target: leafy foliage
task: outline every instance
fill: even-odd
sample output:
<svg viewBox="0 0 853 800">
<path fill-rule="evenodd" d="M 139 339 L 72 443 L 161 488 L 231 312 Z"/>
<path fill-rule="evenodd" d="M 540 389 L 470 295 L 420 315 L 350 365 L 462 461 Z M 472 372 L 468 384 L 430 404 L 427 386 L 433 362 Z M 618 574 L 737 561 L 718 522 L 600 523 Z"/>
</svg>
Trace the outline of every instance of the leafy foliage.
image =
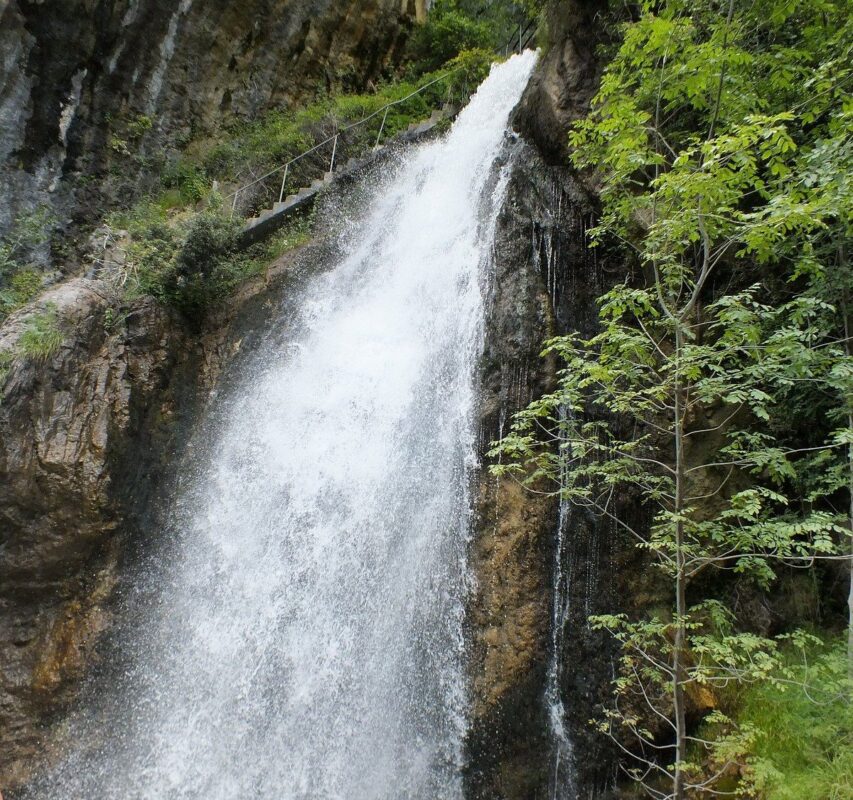
<svg viewBox="0 0 853 800">
<path fill-rule="evenodd" d="M 41 274 L 35 262 L 35 257 L 39 250 L 45 248 L 50 238 L 52 219 L 47 209 L 42 207 L 17 219 L 11 229 L 0 241 L 0 320 L 35 297 L 42 285 Z"/>
<path fill-rule="evenodd" d="M 502 52 L 513 36 L 517 36 L 519 25 L 526 28 L 528 21 L 539 16 L 544 0 L 492 0 L 488 3 L 481 0 L 436 0 L 432 4 L 426 22 L 415 29 L 409 40 L 407 56 L 412 62 L 411 71 L 417 74 L 436 70 L 466 50 L 484 50 L 493 54 Z"/>
<path fill-rule="evenodd" d="M 672 584 L 673 606 L 649 620 L 606 615 L 594 622 L 612 633 L 623 646 L 622 669 L 614 684 L 614 705 L 605 710 L 601 728 L 614 736 L 637 766 L 628 772 L 654 796 L 679 798 L 719 790 L 734 761 L 748 753 L 758 734 L 715 713 L 716 735 L 700 742 L 703 758 L 689 760 L 686 704 L 700 687 L 776 683 L 786 675 L 776 641 L 750 632 L 697 577 L 710 570 L 735 573 L 767 589 L 781 562 L 806 568 L 823 559 L 848 559 L 853 519 L 839 511 L 838 493 L 853 494 L 853 390 L 849 314 L 852 282 L 845 255 L 850 237 L 850 16 L 846 3 L 766 0 L 757 4 L 671 1 L 644 4 L 627 24 L 589 115 L 570 135 L 574 163 L 600 185 L 603 210 L 594 240 L 621 242 L 635 267 L 628 280 L 601 298 L 599 335 L 585 340 L 573 333 L 550 341 L 545 351 L 563 360 L 558 388 L 517 415 L 512 431 L 492 452 L 502 460 L 494 469 L 538 486 L 550 481 L 555 495 L 612 520 L 645 551 Z M 792 409 L 817 402 L 831 423 L 800 431 L 791 428 Z M 620 496 L 640 499 L 654 517 L 649 531 L 638 529 L 620 512 Z"/>
<path fill-rule="evenodd" d="M 180 202 L 185 205 L 195 204 L 203 200 L 210 190 L 211 184 L 204 169 L 200 165 L 182 160 L 174 164 L 163 173 L 162 180 L 164 187 L 177 190 Z"/>
<path fill-rule="evenodd" d="M 695 247 L 715 246 L 709 257 L 749 256 L 762 263 L 783 261 L 797 272 L 820 270 L 813 251 L 834 224 L 849 225 L 851 204 L 850 145 L 851 23 L 846 3 L 767 1 L 757 6 L 731 3 L 726 14 L 714 3 L 666 2 L 655 13 L 650 4 L 638 21 L 624 26 L 624 42 L 606 71 L 593 111 L 571 134 L 577 165 L 599 169 L 605 210 L 601 228 L 627 238 L 645 262 L 693 261 Z"/>
<path fill-rule="evenodd" d="M 230 294 L 233 289 L 248 278 L 264 270 L 270 260 L 303 243 L 309 238 L 313 220 L 311 216 L 298 216 L 264 244 L 246 248 L 240 245 L 241 221 L 231 219 L 214 206 L 202 212 L 171 220 L 159 206 L 150 203 L 136 206 L 131 212 L 113 215 L 109 220 L 113 229 L 126 229 L 129 238 L 124 249 L 124 261 L 118 281 L 128 296 L 147 294 L 177 308 L 193 322 L 199 323 L 211 305 Z"/>
<path fill-rule="evenodd" d="M 820 325 L 824 304 L 802 297 L 774 309 L 756 302 L 757 287 L 722 297 L 704 308 L 701 322 L 681 322 L 666 315 L 654 287 L 638 289 L 622 285 L 601 298 L 602 332 L 586 341 L 573 334 L 552 340 L 545 350 L 563 361 L 558 390 L 536 401 L 516 416 L 511 433 L 491 452 L 502 460 L 492 469 L 499 474 L 515 474 L 527 485 L 553 485 L 552 491 L 573 504 L 614 521 L 644 549 L 672 582 L 678 601 L 670 613 L 639 621 L 616 615 L 595 617 L 594 626 L 610 630 L 623 647 L 622 670 L 614 685 L 615 706 L 605 712 L 600 729 L 629 740 L 641 766 L 630 775 L 657 774 L 659 780 L 670 774 L 651 754 L 664 750 L 646 715 L 668 722 L 666 730 L 687 740 L 683 722 L 673 718 L 696 688 L 769 680 L 779 671 L 775 641 L 734 628 L 735 621 L 718 600 L 701 596 L 689 607 L 685 602 L 699 575 L 708 570 L 736 573 L 766 587 L 773 581 L 777 563 L 808 565 L 821 558 L 834 558 L 849 534 L 844 517 L 819 503 L 828 496 L 815 487 L 808 504 L 793 494 L 802 472 L 815 470 L 814 452 L 828 456 L 823 467 L 843 457 L 843 441 L 830 440 L 812 449 L 785 447 L 772 435 L 788 388 L 802 379 L 819 380 L 847 358 L 837 345 L 827 345 Z M 638 529 L 618 513 L 617 499 L 626 492 L 642 499 L 654 516 L 649 532 Z M 676 771 L 693 791 L 714 787 L 681 750 Z M 724 738 L 706 743 L 710 758 L 720 760 L 720 750 L 734 746 L 730 729 Z M 621 711 L 640 697 L 649 706 L 645 715 Z"/>
<path fill-rule="evenodd" d="M 458 0 L 436 0 L 431 9 L 426 22 L 414 30 L 409 43 L 409 54 L 415 65 L 415 70 L 422 73 L 435 70 L 465 50 L 476 49 L 494 50 L 498 45 L 492 29 L 488 23 L 477 15 L 466 10 Z"/>
<path fill-rule="evenodd" d="M 844 701 L 849 690 L 844 647 L 839 640 L 830 647 L 812 645 L 798 648 L 785 647 L 783 654 L 786 679 L 782 682 L 756 684 L 742 688 L 733 699 L 740 727 L 753 731 L 747 756 L 747 766 L 743 778 L 743 792 L 773 800 L 799 800 L 804 797 L 819 800 L 850 800 L 853 796 L 853 705 Z"/>
</svg>

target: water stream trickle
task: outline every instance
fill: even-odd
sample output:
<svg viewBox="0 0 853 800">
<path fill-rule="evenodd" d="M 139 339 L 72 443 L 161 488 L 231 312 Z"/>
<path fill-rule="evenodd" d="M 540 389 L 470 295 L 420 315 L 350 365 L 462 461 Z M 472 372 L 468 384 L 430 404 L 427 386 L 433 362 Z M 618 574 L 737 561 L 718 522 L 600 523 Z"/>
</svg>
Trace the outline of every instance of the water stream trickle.
<svg viewBox="0 0 853 800">
<path fill-rule="evenodd" d="M 570 565 L 566 564 L 566 536 L 569 531 L 571 518 L 571 506 L 568 500 L 561 497 L 559 502 L 554 559 L 554 570 L 552 586 L 553 598 L 551 630 L 551 653 L 546 682 L 546 703 L 548 708 L 553 751 L 549 793 L 551 800 L 574 800 L 576 793 L 574 778 L 573 747 L 566 725 L 566 711 L 562 696 L 562 682 L 564 663 L 565 634 L 570 608 Z M 569 411 L 561 406 L 559 413 L 561 428 L 568 418 Z M 560 475 L 560 486 L 566 486 L 565 472 Z"/>
<path fill-rule="evenodd" d="M 290 348 L 263 346 L 222 408 L 206 455 L 173 504 L 171 554 L 145 579 L 155 586 L 147 614 L 130 637 L 126 691 L 114 698 L 106 687 L 101 709 L 72 723 L 72 738 L 98 744 L 73 750 L 35 789 L 33 797 L 169 800 L 254 798 L 375 800 L 460 798 L 468 697 L 463 632 L 470 501 L 466 490 L 475 452 L 475 376 L 481 347 L 484 286 L 496 213 L 507 180 L 493 177 L 508 118 L 530 75 L 536 56 L 528 51 L 496 67 L 445 137 L 410 151 L 397 173 L 374 197 L 358 228 L 358 241 L 335 268 L 315 278 L 301 302 Z"/>
</svg>

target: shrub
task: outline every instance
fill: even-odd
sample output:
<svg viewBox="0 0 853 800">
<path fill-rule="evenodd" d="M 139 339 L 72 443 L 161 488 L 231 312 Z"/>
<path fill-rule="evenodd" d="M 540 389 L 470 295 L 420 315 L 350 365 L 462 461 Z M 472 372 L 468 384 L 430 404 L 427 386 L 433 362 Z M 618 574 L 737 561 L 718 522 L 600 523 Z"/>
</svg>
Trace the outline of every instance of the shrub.
<svg viewBox="0 0 853 800">
<path fill-rule="evenodd" d="M 415 30 L 410 40 L 409 55 L 417 72 L 425 72 L 435 70 L 464 50 L 471 49 L 481 49 L 494 50 L 499 44 L 490 26 L 462 8 L 458 0 L 436 0 L 431 9 L 426 22 Z"/>
<path fill-rule="evenodd" d="M 164 277 L 163 285 L 168 299 L 193 320 L 199 321 L 211 301 L 220 298 L 233 284 L 234 261 L 239 258 L 237 251 L 238 236 L 241 229 L 240 221 L 230 219 L 214 212 L 206 212 L 195 217 L 186 228 L 182 244 Z"/>
<path fill-rule="evenodd" d="M 306 213 L 299 213 L 290 218 L 287 223 L 274 234 L 265 245 L 261 245 L 263 252 L 259 255 L 262 262 L 275 259 L 282 255 L 286 252 L 302 245 L 310 240 L 314 221 L 314 215 L 313 210 Z"/>
<path fill-rule="evenodd" d="M 0 318 L 11 313 L 31 300 L 37 295 L 42 285 L 42 277 L 40 273 L 31 267 L 23 267 L 13 273 L 6 287 L 0 289 Z"/>
<path fill-rule="evenodd" d="M 14 360 L 14 355 L 11 351 L 5 350 L 0 352 L 0 398 L 2 398 L 4 386 L 5 382 Z"/>
<path fill-rule="evenodd" d="M 196 204 L 206 196 L 210 188 L 210 182 L 205 171 L 201 166 L 181 160 L 166 170 L 163 176 L 163 185 L 168 189 L 176 189 L 184 204 Z"/>
<path fill-rule="evenodd" d="M 114 229 L 125 229 L 131 237 L 125 248 L 125 261 L 120 275 L 116 276 L 120 284 L 131 297 L 137 294 L 149 294 L 165 300 L 162 278 L 180 245 L 180 235 L 177 229 L 169 225 L 163 208 L 156 203 L 142 202 L 128 211 L 114 214 L 107 218 L 107 225 Z"/>
<path fill-rule="evenodd" d="M 0 320 L 32 299 L 40 290 L 42 283 L 41 276 L 36 265 L 40 252 L 46 248 L 50 238 L 53 219 L 47 207 L 41 207 L 16 219 L 11 228 L 0 240 Z"/>
<path fill-rule="evenodd" d="M 492 64 L 495 60 L 495 56 L 493 52 L 483 49 L 469 49 L 461 52 L 446 65 L 455 71 L 449 80 L 448 95 L 452 102 L 459 104 L 464 104 L 470 95 L 488 75 Z"/>
<path fill-rule="evenodd" d="M 126 126 L 126 131 L 129 138 L 133 140 L 138 140 L 148 131 L 153 127 L 153 120 L 146 115 L 140 114 L 128 120 Z"/>
</svg>

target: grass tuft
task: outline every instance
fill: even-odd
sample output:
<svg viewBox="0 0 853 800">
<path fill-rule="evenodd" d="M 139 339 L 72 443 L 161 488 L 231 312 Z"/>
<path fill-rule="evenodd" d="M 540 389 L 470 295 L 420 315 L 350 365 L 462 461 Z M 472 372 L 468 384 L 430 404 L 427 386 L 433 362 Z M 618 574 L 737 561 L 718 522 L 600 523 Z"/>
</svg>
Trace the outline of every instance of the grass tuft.
<svg viewBox="0 0 853 800">
<path fill-rule="evenodd" d="M 47 361 L 58 351 L 63 341 L 63 336 L 59 328 L 55 308 L 49 308 L 45 311 L 32 315 L 27 319 L 26 326 L 17 343 L 18 349 L 21 355 L 39 362 Z"/>
</svg>

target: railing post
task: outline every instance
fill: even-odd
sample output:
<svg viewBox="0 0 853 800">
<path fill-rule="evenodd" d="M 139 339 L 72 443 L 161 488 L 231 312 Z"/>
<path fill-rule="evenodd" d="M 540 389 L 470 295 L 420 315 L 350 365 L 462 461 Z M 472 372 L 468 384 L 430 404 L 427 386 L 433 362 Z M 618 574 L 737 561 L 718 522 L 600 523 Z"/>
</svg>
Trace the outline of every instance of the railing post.
<svg viewBox="0 0 853 800">
<path fill-rule="evenodd" d="M 285 166 L 281 186 L 279 200 L 278 202 L 281 203 L 283 199 L 285 190 L 285 185 L 288 173 L 289 165 L 289 161 Z"/>
<path fill-rule="evenodd" d="M 330 166 L 329 172 L 334 172 L 334 167 L 336 152 L 338 138 L 338 134 L 336 134 L 333 141 L 333 147 Z"/>
<path fill-rule="evenodd" d="M 380 127 L 373 150 L 375 151 L 378 147 L 380 142 L 381 137 L 387 117 L 388 111 L 387 106 L 385 109 Z"/>
<path fill-rule="evenodd" d="M 284 172 L 280 189 L 279 202 L 283 201 L 290 164 L 298 161 L 307 155 L 321 150 L 329 141 L 333 141 L 333 146 L 329 171 L 334 172 L 337 150 L 338 138 L 351 129 L 366 122 L 379 114 L 379 110 L 383 111 L 382 122 L 373 148 L 374 152 L 379 146 L 390 108 L 399 104 L 418 94 L 438 82 L 459 71 L 458 67 L 425 84 L 404 97 L 387 104 L 382 108 L 365 117 L 357 122 L 342 129 L 336 126 L 336 133 L 293 158 L 284 165 Z M 240 192 L 248 189 L 269 178 L 282 168 L 277 167 L 233 191 L 230 215 L 233 219 L 236 212 Z M 452 96 L 448 85 L 448 97 Z M 467 94 L 467 79 L 464 87 Z"/>
</svg>

